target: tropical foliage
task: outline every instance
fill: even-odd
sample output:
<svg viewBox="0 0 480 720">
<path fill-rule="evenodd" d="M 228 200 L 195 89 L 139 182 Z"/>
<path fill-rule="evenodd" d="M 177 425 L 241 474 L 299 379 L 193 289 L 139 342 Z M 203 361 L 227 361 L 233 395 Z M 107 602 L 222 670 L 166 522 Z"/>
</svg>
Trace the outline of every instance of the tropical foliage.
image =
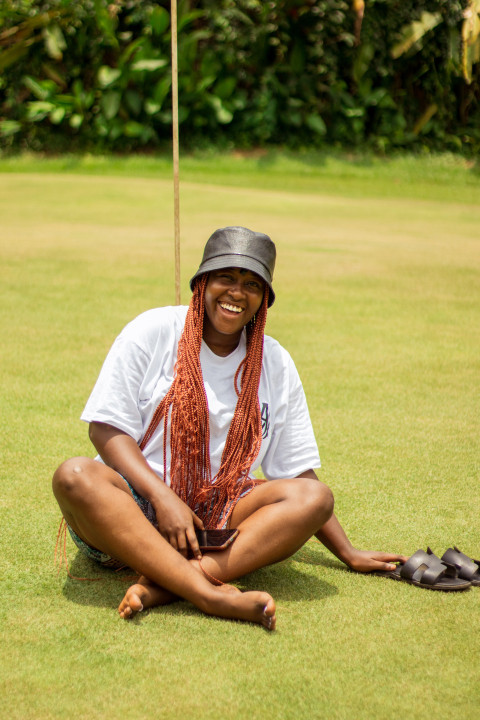
<svg viewBox="0 0 480 720">
<path fill-rule="evenodd" d="M 479 68 L 480 50 L 480 0 L 358 0 L 276 0 L 178 0 L 180 136 L 184 146 L 215 145 L 255 146 L 273 143 L 292 146 L 368 146 L 385 151 L 399 147 L 447 148 L 467 152 L 480 150 Z M 4 0 L 0 7 L 0 142 L 4 148 L 123 150 L 154 147 L 170 140 L 171 128 L 170 1 L 128 0 Z"/>
</svg>

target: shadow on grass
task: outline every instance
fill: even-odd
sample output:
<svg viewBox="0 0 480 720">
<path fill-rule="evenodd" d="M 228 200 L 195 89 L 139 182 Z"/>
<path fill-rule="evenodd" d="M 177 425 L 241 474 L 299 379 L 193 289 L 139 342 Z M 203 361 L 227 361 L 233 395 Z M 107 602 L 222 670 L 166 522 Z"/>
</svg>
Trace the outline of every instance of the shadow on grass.
<svg viewBox="0 0 480 720">
<path fill-rule="evenodd" d="M 276 601 L 307 602 L 323 600 L 338 593 L 337 588 L 323 580 L 299 570 L 292 561 L 288 560 L 278 565 L 258 570 L 243 578 L 235 583 L 242 591 L 257 590 L 263 590 L 271 594 Z"/>
<path fill-rule="evenodd" d="M 270 593 L 277 601 L 287 601 L 300 602 L 321 600 L 338 593 L 337 588 L 309 573 L 302 572 L 297 566 L 298 562 L 306 562 L 311 565 L 329 566 L 328 562 L 318 562 L 319 554 L 305 547 L 290 560 L 258 570 L 243 578 L 235 584 L 243 591 L 256 590 L 263 590 Z M 89 578 L 90 581 L 74 579 L 67 576 L 62 590 L 63 594 L 69 601 L 82 605 L 116 608 L 127 589 L 135 581 L 131 571 L 116 572 L 100 568 L 94 563 L 78 552 L 71 562 L 70 569 L 71 574 L 79 578 Z M 186 602 L 178 602 L 171 605 L 162 607 L 160 611 L 177 614 L 190 614 L 199 612 Z"/>
<path fill-rule="evenodd" d="M 63 595 L 70 601 L 83 605 L 93 605 L 99 607 L 109 607 L 116 608 L 128 588 L 138 576 L 131 570 L 124 570 L 117 572 L 99 567 L 95 562 L 90 560 L 79 551 L 69 562 L 69 569 L 72 577 L 66 576 L 62 591 Z"/>
<path fill-rule="evenodd" d="M 326 568 L 351 572 L 347 566 L 329 553 L 325 553 L 322 544 L 314 539 L 312 539 L 305 544 L 292 558 L 297 562 L 309 565 L 320 566 Z"/>
</svg>

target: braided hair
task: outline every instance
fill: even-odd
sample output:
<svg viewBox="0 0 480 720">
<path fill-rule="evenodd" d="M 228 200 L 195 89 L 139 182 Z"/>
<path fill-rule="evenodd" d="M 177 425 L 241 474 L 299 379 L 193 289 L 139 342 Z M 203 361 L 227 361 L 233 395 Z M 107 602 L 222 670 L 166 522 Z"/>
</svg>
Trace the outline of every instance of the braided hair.
<svg viewBox="0 0 480 720">
<path fill-rule="evenodd" d="M 184 329 L 179 341 L 173 383 L 155 411 L 149 427 L 139 446 L 143 451 L 163 417 L 164 424 L 164 477 L 167 478 L 167 433 L 170 416 L 171 488 L 203 520 L 205 527 L 214 528 L 224 525 L 240 496 L 261 482 L 249 477 L 250 469 L 260 450 L 262 438 L 261 417 L 258 396 L 258 391 L 262 366 L 264 329 L 267 315 L 269 288 L 265 286 L 263 301 L 257 314 L 246 326 L 247 349 L 245 357 L 235 373 L 234 384 L 238 399 L 226 440 L 218 473 L 212 479 L 209 449 L 209 411 L 200 362 L 200 356 L 205 308 L 205 290 L 209 274 L 203 274 L 196 282 L 186 317 Z"/>
</svg>

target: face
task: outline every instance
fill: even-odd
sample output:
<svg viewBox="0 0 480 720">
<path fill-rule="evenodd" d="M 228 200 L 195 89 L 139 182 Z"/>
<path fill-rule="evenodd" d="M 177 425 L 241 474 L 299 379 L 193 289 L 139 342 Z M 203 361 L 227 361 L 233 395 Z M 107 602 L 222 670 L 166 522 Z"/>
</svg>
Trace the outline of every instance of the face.
<svg viewBox="0 0 480 720">
<path fill-rule="evenodd" d="M 257 313 L 261 306 L 265 289 L 265 282 L 256 274 L 247 270 L 236 268 L 226 268 L 210 272 L 205 292 L 205 306 L 204 337 L 208 344 L 207 335 L 216 335 L 220 340 L 220 336 L 239 336 L 243 328 L 253 317 Z"/>
</svg>

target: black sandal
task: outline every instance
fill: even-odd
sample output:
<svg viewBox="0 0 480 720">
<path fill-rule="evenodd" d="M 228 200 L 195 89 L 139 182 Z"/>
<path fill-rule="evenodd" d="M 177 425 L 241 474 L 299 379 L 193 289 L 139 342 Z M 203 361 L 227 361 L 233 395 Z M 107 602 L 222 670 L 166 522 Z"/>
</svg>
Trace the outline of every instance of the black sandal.
<svg viewBox="0 0 480 720">
<path fill-rule="evenodd" d="M 442 557 L 442 562 L 447 562 L 454 565 L 460 578 L 470 581 L 473 586 L 480 586 L 480 561 L 475 560 L 470 558 L 463 553 L 455 546 L 452 548 L 448 548 Z"/>
<path fill-rule="evenodd" d="M 401 581 L 427 589 L 446 591 L 454 591 L 465 590 L 471 587 L 471 581 L 459 578 L 455 565 L 437 557 L 429 547 L 426 552 L 420 549 L 416 552 L 403 564 L 399 564 L 394 571 L 374 571 L 373 574 L 391 578 L 395 580 Z"/>
</svg>

